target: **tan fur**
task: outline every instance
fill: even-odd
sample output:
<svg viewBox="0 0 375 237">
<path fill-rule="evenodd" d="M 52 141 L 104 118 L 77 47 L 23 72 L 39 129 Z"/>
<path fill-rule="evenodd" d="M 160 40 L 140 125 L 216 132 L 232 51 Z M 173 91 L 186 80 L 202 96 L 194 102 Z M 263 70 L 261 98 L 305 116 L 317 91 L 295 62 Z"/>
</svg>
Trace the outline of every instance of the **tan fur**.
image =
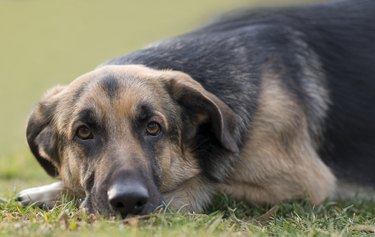
<svg viewBox="0 0 375 237">
<path fill-rule="evenodd" d="M 202 210 L 203 205 L 208 203 L 210 197 L 214 190 L 214 187 L 208 183 L 199 175 L 201 171 L 197 163 L 196 159 L 193 158 L 191 151 L 183 151 L 177 146 L 163 146 L 161 153 L 158 157 L 162 171 L 160 190 L 163 194 L 168 206 L 177 209 L 185 211 L 195 211 Z"/>
<path fill-rule="evenodd" d="M 213 195 L 216 191 L 214 186 L 208 182 L 206 179 L 201 176 L 196 176 L 184 181 L 179 187 L 172 191 L 164 193 L 163 195 L 166 200 L 167 207 L 171 207 L 180 211 L 187 212 L 201 212 L 205 206 L 209 203 Z"/>
<path fill-rule="evenodd" d="M 92 160 L 86 159 L 79 149 L 65 146 L 59 162 L 49 158 L 57 168 L 65 188 L 79 198 L 89 194 L 84 190 L 90 177 L 95 173 L 96 190 L 109 188 L 105 182 L 113 170 L 122 170 L 129 171 L 139 169 L 148 174 L 152 173 L 153 165 L 157 166 L 158 173 L 152 174 L 159 178 L 160 182 L 158 189 L 169 206 L 185 211 L 201 211 L 217 190 L 227 193 L 238 199 L 242 199 L 255 203 L 274 203 L 293 198 L 310 198 L 313 203 L 318 203 L 330 196 L 335 186 L 335 178 L 327 166 L 320 160 L 313 147 L 313 143 L 309 134 L 307 120 L 301 107 L 282 85 L 275 73 L 267 72 L 263 77 L 259 107 L 240 153 L 240 158 L 234 166 L 233 173 L 223 184 L 214 185 L 204 177 L 194 153 L 194 148 L 184 143 L 182 129 L 184 121 L 180 118 L 181 110 L 176 103 L 189 90 L 197 94 L 217 112 L 219 131 L 230 131 L 233 123 L 243 122 L 230 115 L 234 112 L 217 97 L 207 91 L 187 74 L 181 72 L 151 69 L 140 65 L 131 65 L 127 66 L 107 66 L 84 75 L 75 80 L 68 87 L 60 87 L 49 92 L 53 95 L 64 90 L 62 106 L 56 108 L 54 122 L 58 131 L 70 139 L 74 138 L 77 127 L 77 117 L 80 111 L 89 108 L 94 111 L 99 122 L 104 126 L 109 139 L 98 155 Z M 137 106 L 143 102 L 151 103 L 155 110 L 153 119 L 159 122 L 167 130 L 172 126 L 177 126 L 178 130 L 176 137 L 160 140 L 155 146 L 155 164 L 151 164 L 140 144 L 132 134 L 131 125 L 137 117 Z M 119 80 L 119 90 L 115 98 L 109 98 L 105 89 L 101 87 L 100 81 L 93 83 L 86 83 L 97 78 L 102 78 L 106 73 L 118 78 L 127 77 L 127 80 Z M 205 110 L 196 110 L 191 123 L 196 125 L 189 132 L 194 135 L 198 125 L 211 119 Z M 237 145 L 222 134 L 218 134 L 220 139 L 231 144 L 224 144 L 234 153 L 238 152 Z M 82 88 L 88 91 L 72 106 L 63 106 L 71 103 L 75 93 Z M 174 114 L 173 124 L 168 123 L 169 114 Z M 103 205 L 101 212 L 105 214 L 107 210 Z M 48 159 L 48 155 L 40 151 L 43 157 Z M 164 88 L 168 82 L 169 92 Z"/>
<path fill-rule="evenodd" d="M 95 163 L 96 175 L 100 178 L 104 179 L 111 167 L 110 163 L 130 170 L 136 167 L 143 167 L 143 169 L 151 169 L 145 160 L 135 160 L 127 159 L 129 151 L 140 154 L 136 157 L 144 157 L 142 149 L 129 134 L 132 134 L 129 127 L 132 119 L 134 119 L 137 105 L 142 102 L 148 102 L 153 104 L 157 110 L 155 119 L 169 129 L 166 112 L 162 110 L 161 104 L 166 103 L 160 95 L 162 88 L 160 82 L 175 79 L 196 87 L 202 90 L 203 88 L 186 74 L 172 71 L 159 71 L 136 65 L 130 66 L 109 66 L 84 75 L 73 82 L 68 86 L 68 91 L 75 91 L 88 81 L 107 73 L 120 77 L 124 75 L 143 79 L 142 83 L 135 80 L 128 80 L 121 86 L 118 98 L 111 100 L 107 97 L 106 92 L 97 84 L 92 85 L 85 97 L 76 102 L 76 108 L 91 108 L 110 131 L 113 143 L 107 145 L 103 156 Z M 176 144 L 164 143 L 157 147 L 157 161 L 162 171 L 159 177 L 161 181 L 160 191 L 168 194 L 166 199 L 170 206 L 178 208 L 181 203 L 190 200 L 184 209 L 188 210 L 201 209 L 202 201 L 197 200 L 196 192 L 202 190 L 202 200 L 206 198 L 207 188 L 202 188 L 206 184 L 201 180 L 199 167 L 190 150 L 182 150 L 181 133 Z M 74 151 L 66 148 L 59 170 L 60 176 L 67 189 L 77 196 L 84 196 L 82 188 L 86 182 L 91 171 L 87 160 L 78 160 Z M 58 112 L 60 115 L 57 119 L 57 124 L 61 131 L 66 131 L 69 137 L 74 137 L 74 120 L 67 125 L 64 119 L 65 114 L 71 114 L 71 107 L 61 107 Z M 206 120 L 208 116 L 201 114 L 198 119 L 201 123 Z M 110 157 L 106 157 L 115 151 L 117 155 Z M 156 78 L 162 78 L 162 80 L 152 80 Z M 145 95 L 145 90 L 150 92 Z M 179 190 L 176 194 L 175 189 Z"/>
<path fill-rule="evenodd" d="M 177 188 L 180 184 L 189 179 L 200 174 L 200 170 L 196 160 L 192 156 L 191 151 L 182 151 L 180 147 L 172 144 L 168 146 L 163 146 L 159 148 L 161 151 L 158 157 L 160 162 L 160 165 L 162 170 L 160 191 L 164 193 L 169 192 Z"/>
<path fill-rule="evenodd" d="M 43 110 L 44 107 L 48 107 L 58 99 L 64 91 L 66 87 L 66 86 L 57 85 L 47 91 L 43 96 L 41 100 L 42 101 L 41 105 L 36 107 L 36 108 L 33 112 L 34 119 L 37 120 L 41 121 L 45 120 Z M 42 156 L 50 162 L 56 167 L 59 167 L 59 163 L 48 154 L 43 148 L 44 147 L 39 147 L 38 151 L 41 155 Z"/>
<path fill-rule="evenodd" d="M 277 76 L 272 73 L 268 73 L 263 77 L 259 109 L 253 123 L 241 152 L 241 160 L 235 165 L 233 174 L 227 184 L 219 186 L 221 190 L 237 198 L 257 203 L 276 203 L 287 199 L 298 198 L 310 198 L 313 203 L 319 203 L 331 195 L 335 186 L 335 178 L 329 168 L 321 161 L 313 148 L 307 128 L 306 118 L 301 108 L 282 86 Z"/>
<path fill-rule="evenodd" d="M 338 183 L 337 181 L 337 191 L 335 195 L 335 198 L 340 199 L 361 198 L 359 199 L 366 200 L 374 200 L 375 196 L 375 190 L 373 187 L 364 185 L 360 185 L 353 183 L 343 181 L 339 181 Z"/>
<path fill-rule="evenodd" d="M 97 162 L 96 166 L 98 175 L 106 175 L 109 159 L 113 159 L 113 157 L 105 157 L 116 151 L 117 161 L 111 160 L 126 169 L 130 169 L 135 166 L 145 166 L 146 161 L 138 160 L 136 161 L 127 159 L 129 151 L 135 154 L 141 154 L 137 157 L 144 157 L 142 149 L 138 143 L 134 142 L 134 138 L 131 137 L 130 124 L 131 120 L 135 117 L 135 108 L 141 101 L 150 100 L 152 99 L 144 94 L 143 85 L 122 85 L 119 92 L 120 96 L 112 101 L 108 98 L 105 91 L 97 84 L 91 86 L 90 93 L 76 103 L 76 108 L 89 108 L 93 109 L 102 122 L 107 125 L 108 132 L 112 134 L 111 143 L 105 149 L 104 155 L 101 159 L 105 162 Z M 75 193 L 82 195 L 82 187 L 86 180 L 89 173 L 88 170 L 89 165 L 87 160 L 78 160 L 74 150 L 66 149 L 59 167 L 61 179 L 67 187 Z M 61 107 L 58 113 L 62 115 L 57 118 L 57 124 L 61 131 L 66 131 L 69 137 L 73 137 L 75 133 L 74 125 L 75 121 L 69 121 L 67 130 L 63 115 L 71 113 L 71 108 L 67 107 Z M 87 74 L 79 78 L 68 87 L 69 91 L 74 91 L 87 81 L 99 76 L 106 71 L 96 71 L 89 74 Z M 158 113 L 163 124 L 167 124 L 162 113 Z M 145 167 L 145 169 L 150 169 L 150 167 Z"/>
</svg>

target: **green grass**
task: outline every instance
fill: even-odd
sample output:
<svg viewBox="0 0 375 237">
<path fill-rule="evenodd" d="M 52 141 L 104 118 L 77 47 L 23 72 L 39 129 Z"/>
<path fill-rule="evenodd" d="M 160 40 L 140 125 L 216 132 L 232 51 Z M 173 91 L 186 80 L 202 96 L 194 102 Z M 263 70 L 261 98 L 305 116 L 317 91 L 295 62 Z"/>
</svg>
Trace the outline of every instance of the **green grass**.
<svg viewBox="0 0 375 237">
<path fill-rule="evenodd" d="M 125 221 L 111 218 L 107 219 L 90 215 L 79 210 L 76 203 L 65 200 L 51 210 L 43 210 L 35 206 L 23 207 L 14 201 L 17 192 L 28 187 L 49 183 L 53 180 L 48 177 L 30 154 L 25 153 L 17 155 L 0 158 L 0 236 L 152 236 L 192 236 L 196 237 L 225 236 L 358 236 L 375 236 L 375 201 L 352 200 L 344 201 L 330 201 L 318 206 L 313 206 L 306 202 L 299 201 L 289 202 L 274 206 L 263 206 L 259 207 L 247 205 L 241 202 L 237 202 L 225 196 L 219 196 L 214 200 L 213 204 L 205 214 L 186 214 L 175 212 L 170 210 L 160 211 L 144 217 L 130 219 Z"/>
<path fill-rule="evenodd" d="M 14 201 L 17 192 L 24 188 L 53 182 L 44 172 L 30 155 L 23 154 L 6 157 L 7 159 L 0 159 L 0 236 L 152 236 L 192 236 L 196 237 L 227 236 L 375 236 L 375 201 L 352 200 L 342 201 L 329 201 L 317 207 L 302 201 L 289 202 L 274 206 L 264 206 L 258 207 L 235 201 L 225 196 L 219 196 L 214 200 L 213 204 L 205 214 L 188 214 L 180 213 L 170 210 L 165 210 L 143 217 L 134 217 L 124 221 L 119 219 L 98 217 L 85 213 L 77 208 L 77 204 L 71 201 L 64 200 L 52 210 L 43 210 L 35 206 L 23 207 Z"/>
<path fill-rule="evenodd" d="M 157 213 L 141 218 L 134 218 L 127 221 L 94 217 L 81 212 L 75 207 L 74 203 L 64 202 L 50 211 L 42 210 L 36 207 L 21 207 L 13 200 L 17 192 L 25 188 L 53 182 L 26 150 L 24 130 L 26 118 L 32 106 L 46 89 L 56 84 L 66 84 L 79 75 L 88 71 L 106 59 L 135 50 L 151 42 L 188 31 L 217 13 L 245 3 L 250 6 L 260 4 L 265 4 L 263 0 L 212 0 L 190 1 L 159 0 L 151 1 L 96 0 L 84 1 L 66 0 L 62 1 L 40 0 L 27 1 L 1 0 L 0 5 L 0 109 L 0 236 L 168 236 L 280 236 L 375 236 L 375 202 L 355 200 L 343 202 L 329 202 L 315 207 L 303 202 L 291 202 L 277 206 L 255 207 L 235 202 L 225 197 L 218 197 L 208 214 L 184 214 L 168 211 Z M 298 2 L 298 0 L 269 0 L 270 3 Z"/>
<path fill-rule="evenodd" d="M 196 237 L 223 236 L 348 236 L 375 236 L 375 202 L 369 201 L 363 201 L 329 202 L 315 207 L 305 202 L 292 202 L 270 207 L 252 207 L 240 202 L 236 202 L 225 197 L 218 197 L 207 214 L 186 214 L 169 211 L 161 211 L 142 217 L 134 217 L 124 220 L 96 217 L 78 210 L 73 202 L 65 202 L 48 211 L 33 207 L 21 207 L 11 199 L 0 201 L 0 236 L 128 236 L 192 236 Z"/>
</svg>

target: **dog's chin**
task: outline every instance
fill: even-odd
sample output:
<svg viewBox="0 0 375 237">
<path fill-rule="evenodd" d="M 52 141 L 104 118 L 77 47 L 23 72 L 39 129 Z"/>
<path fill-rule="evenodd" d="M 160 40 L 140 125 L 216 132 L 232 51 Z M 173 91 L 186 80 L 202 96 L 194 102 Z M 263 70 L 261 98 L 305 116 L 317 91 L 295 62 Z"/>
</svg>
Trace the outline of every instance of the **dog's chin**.
<svg viewBox="0 0 375 237">
<path fill-rule="evenodd" d="M 80 209 L 82 209 L 86 211 L 88 213 L 98 215 L 106 216 L 110 216 L 111 212 L 111 209 L 108 204 L 106 207 L 102 204 L 100 203 L 106 203 L 108 202 L 103 202 L 95 201 L 90 193 L 88 196 L 87 194 L 85 198 L 83 201 L 80 206 Z"/>
</svg>

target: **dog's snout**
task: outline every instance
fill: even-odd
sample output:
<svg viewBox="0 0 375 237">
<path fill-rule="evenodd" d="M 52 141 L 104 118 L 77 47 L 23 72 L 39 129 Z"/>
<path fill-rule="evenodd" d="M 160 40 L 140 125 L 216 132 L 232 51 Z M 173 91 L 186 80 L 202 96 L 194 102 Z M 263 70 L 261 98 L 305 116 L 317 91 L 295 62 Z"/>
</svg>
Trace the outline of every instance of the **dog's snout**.
<svg viewBox="0 0 375 237">
<path fill-rule="evenodd" d="M 121 214 L 123 218 L 130 214 L 136 215 L 141 214 L 145 207 L 149 199 L 149 193 L 145 186 L 140 183 L 136 182 L 128 182 L 124 183 L 118 183 L 112 186 L 108 191 L 108 200 L 110 204 L 114 211 Z"/>
</svg>

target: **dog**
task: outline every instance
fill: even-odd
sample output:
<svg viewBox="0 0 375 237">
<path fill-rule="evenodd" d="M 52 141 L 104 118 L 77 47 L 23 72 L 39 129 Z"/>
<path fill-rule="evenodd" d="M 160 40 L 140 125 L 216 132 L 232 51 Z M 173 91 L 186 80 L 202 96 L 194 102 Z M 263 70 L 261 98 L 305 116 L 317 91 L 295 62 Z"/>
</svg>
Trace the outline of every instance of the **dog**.
<svg viewBox="0 0 375 237">
<path fill-rule="evenodd" d="M 57 86 L 47 92 L 31 113 L 26 130 L 28 144 L 34 156 L 49 175 L 61 179 L 57 183 L 21 191 L 17 199 L 24 205 L 35 203 L 51 207 L 66 193 L 83 201 L 80 206 L 92 213 L 108 216 L 144 215 L 164 206 L 187 212 L 203 212 L 216 194 L 223 193 L 237 199 L 256 204 L 279 203 L 286 200 L 303 199 L 318 204 L 329 198 L 348 197 L 359 194 L 372 197 L 375 184 L 375 26 L 375 2 L 371 0 L 344 0 L 326 3 L 251 10 L 242 10 L 224 15 L 192 32 L 156 43 L 127 55 L 109 60 L 65 86 Z"/>
</svg>

